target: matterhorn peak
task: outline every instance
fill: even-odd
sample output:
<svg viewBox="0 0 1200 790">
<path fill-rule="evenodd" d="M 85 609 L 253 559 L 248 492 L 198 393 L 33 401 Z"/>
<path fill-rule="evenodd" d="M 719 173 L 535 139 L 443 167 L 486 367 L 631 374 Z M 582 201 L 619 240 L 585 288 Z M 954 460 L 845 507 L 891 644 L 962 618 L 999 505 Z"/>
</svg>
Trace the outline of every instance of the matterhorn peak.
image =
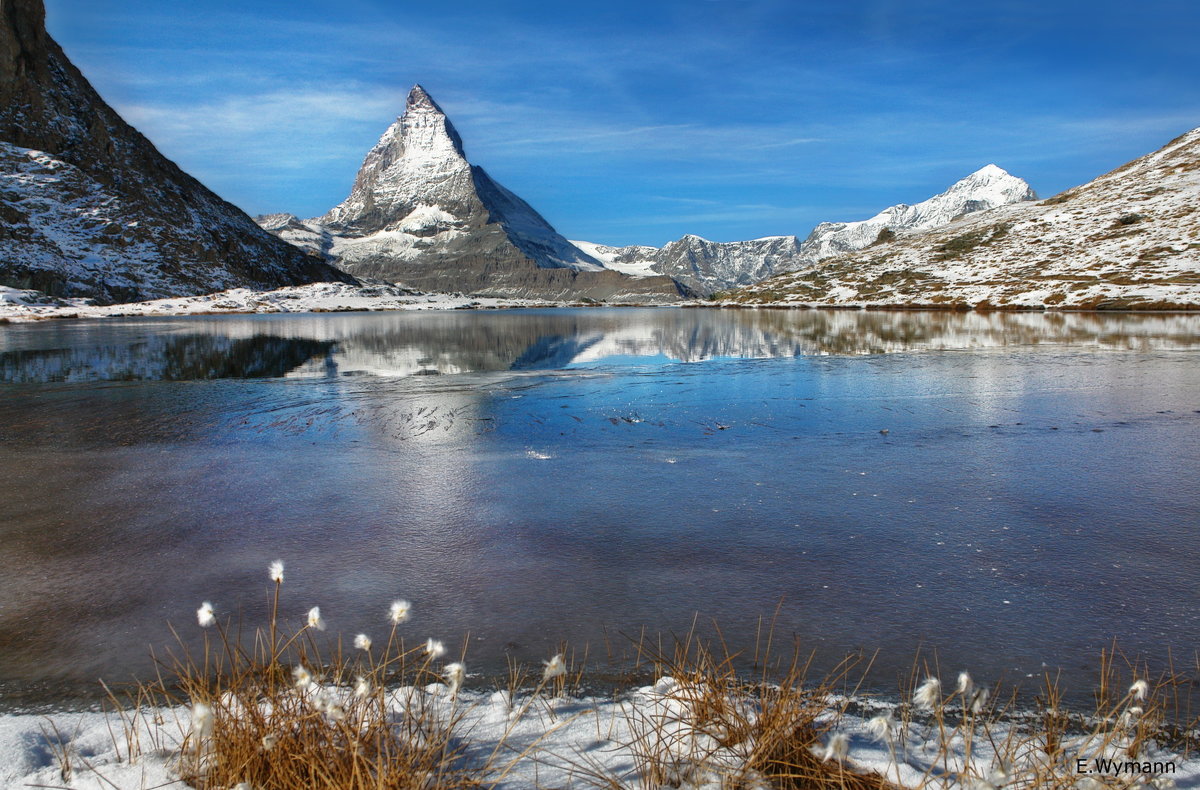
<svg viewBox="0 0 1200 790">
<path fill-rule="evenodd" d="M 401 140 L 405 145 L 405 151 L 411 155 L 430 151 L 444 153 L 448 147 L 460 158 L 465 159 L 461 139 L 441 108 L 420 84 L 413 86 L 408 95 L 404 114 L 398 119 L 401 135 Z"/>
<path fill-rule="evenodd" d="M 272 230 L 295 244 L 334 260 L 348 271 L 425 290 L 468 292 L 489 295 L 608 299 L 628 293 L 660 299 L 677 299 L 680 292 L 675 282 L 663 276 L 643 277 L 631 286 L 629 277 L 610 270 L 565 239 L 531 206 L 467 160 L 461 140 L 447 116 L 425 88 L 418 84 L 409 90 L 402 115 L 390 125 L 364 159 L 348 197 L 323 216 L 294 224 L 288 217 L 263 218 Z"/>
<path fill-rule="evenodd" d="M 419 84 L 415 84 L 411 89 L 406 100 L 406 110 L 410 111 L 416 108 L 426 109 L 445 114 L 429 94 L 424 87 Z"/>
<path fill-rule="evenodd" d="M 460 137 L 440 107 L 422 86 L 414 85 L 408 95 L 404 112 L 384 133 L 364 159 L 348 197 L 317 221 L 336 230 L 364 234 L 385 229 L 392 221 L 405 217 L 420 203 L 460 203 L 471 190 L 471 167 L 466 158 Z"/>
</svg>

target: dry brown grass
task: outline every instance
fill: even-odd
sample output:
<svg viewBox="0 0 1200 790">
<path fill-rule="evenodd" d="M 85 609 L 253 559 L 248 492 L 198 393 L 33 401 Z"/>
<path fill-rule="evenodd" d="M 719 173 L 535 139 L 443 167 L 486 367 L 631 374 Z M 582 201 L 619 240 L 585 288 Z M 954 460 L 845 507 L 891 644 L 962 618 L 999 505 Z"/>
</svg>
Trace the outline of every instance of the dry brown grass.
<svg viewBox="0 0 1200 790">
<path fill-rule="evenodd" d="M 633 711 L 629 727 L 636 737 L 632 743 L 642 787 L 680 786 L 683 782 L 717 782 L 723 788 L 779 788 L 785 790 L 840 788 L 847 790 L 887 790 L 898 787 L 877 774 L 861 771 L 829 747 L 844 707 L 845 693 L 854 669 L 867 670 L 858 659 L 848 659 L 818 681 L 809 682 L 810 661 L 797 643 L 792 643 L 782 663 L 772 659 L 772 634 L 769 630 L 753 655 L 753 664 L 762 670 L 751 680 L 736 668 L 745 657 L 728 651 L 718 638 L 718 649 L 698 639 L 694 627 L 684 639 L 674 642 L 670 650 L 642 647 L 642 656 L 654 664 L 656 676 L 669 679 L 663 706 Z"/>
<path fill-rule="evenodd" d="M 247 646 L 222 623 L 214 624 L 215 638 L 207 638 L 198 658 L 183 649 L 164 662 L 158 680 L 138 689 L 139 706 L 166 707 L 189 706 L 192 723 L 179 751 L 179 777 L 199 790 L 246 787 L 262 790 L 326 789 L 331 790 L 405 790 L 479 787 L 487 765 L 468 765 L 454 731 L 463 711 L 414 691 L 399 708 L 387 689 L 419 687 L 445 680 L 424 647 L 406 648 L 394 624 L 385 646 L 346 653 L 339 641 L 325 657 L 313 625 L 307 624 L 284 634 L 277 617 L 280 586 L 277 582 L 269 627 L 255 631 Z"/>
<path fill-rule="evenodd" d="M 175 749 L 180 779 L 199 790 L 293 790 L 428 790 L 492 787 L 504 782 L 521 763 L 565 767 L 571 785 L 619 789 L 703 786 L 734 790 L 895 790 L 900 787 L 1041 788 L 1130 787 L 1129 776 L 1079 773 L 1080 760 L 1156 760 L 1166 747 L 1183 756 L 1195 749 L 1200 721 L 1190 708 L 1195 673 L 1165 672 L 1156 678 L 1114 648 L 1102 655 L 1100 679 L 1091 712 L 1070 711 L 1055 679 L 1047 676 L 1032 701 L 1016 707 L 1014 690 L 985 693 L 964 674 L 942 686 L 937 666 L 917 662 L 877 733 L 871 764 L 884 766 L 885 775 L 869 771 L 860 760 L 863 730 L 845 715 L 848 704 L 875 704 L 860 688 L 872 661 L 855 657 L 811 681 L 811 659 L 795 641 L 776 649 L 773 627 L 763 627 L 752 655 L 730 651 L 721 639 L 700 640 L 694 625 L 685 637 L 664 644 L 635 640 L 638 664 L 651 666 L 658 684 L 623 701 L 607 701 L 617 713 L 618 747 L 631 758 L 631 769 L 587 760 L 581 753 L 557 754 L 539 736 L 519 748 L 507 740 L 526 718 L 548 718 L 547 736 L 571 721 L 557 716 L 554 701 L 580 685 L 584 663 L 562 646 L 563 661 L 551 672 L 511 665 L 507 693 L 508 725 L 477 743 L 465 721 L 471 709 L 443 684 L 447 670 L 421 647 L 406 647 L 394 625 L 385 644 L 346 651 L 339 642 L 324 642 L 312 624 L 284 631 L 278 620 L 278 583 L 269 624 L 243 640 L 223 623 L 214 623 L 200 652 L 182 650 L 162 663 L 160 678 L 140 687 L 120 715 L 128 757 L 142 750 L 162 751 L 165 743 L 139 744 L 137 716 L 166 708 L 187 709 L 192 717 Z M 530 787 L 561 787 L 559 779 Z M 71 765 L 64 745 L 62 765 Z"/>
</svg>

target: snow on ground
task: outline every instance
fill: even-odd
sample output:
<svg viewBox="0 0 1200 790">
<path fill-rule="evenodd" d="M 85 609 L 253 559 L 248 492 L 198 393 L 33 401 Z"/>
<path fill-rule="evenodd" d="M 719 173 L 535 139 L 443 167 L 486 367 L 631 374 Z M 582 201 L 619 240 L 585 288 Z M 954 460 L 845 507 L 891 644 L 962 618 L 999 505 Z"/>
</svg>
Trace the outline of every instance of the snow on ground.
<svg viewBox="0 0 1200 790">
<path fill-rule="evenodd" d="M 454 698 L 444 684 L 390 691 L 386 702 L 394 720 L 419 708 L 421 721 L 450 723 L 467 765 L 486 766 L 485 785 L 505 789 L 549 787 L 682 787 L 686 788 L 771 787 L 744 768 L 749 742 L 723 748 L 711 734 L 695 727 L 692 688 L 669 677 L 620 697 L 607 699 L 517 695 L 504 691 L 464 691 Z M 813 752 L 834 761 L 844 752 L 847 766 L 859 772 L 876 772 L 907 787 L 970 788 L 1038 787 L 1052 774 L 1077 787 L 1200 787 L 1200 759 L 1145 747 L 1133 767 L 1124 753 L 1125 741 L 1082 734 L 1068 737 L 1057 761 L 1046 758 L 1037 739 L 1023 734 L 1017 722 L 956 728 L 957 717 L 948 711 L 944 737 L 933 720 L 902 722 L 897 705 L 874 702 L 859 716 L 836 713 L 849 699 L 829 698 L 829 713 L 816 721 L 823 733 Z M 180 751 L 191 727 L 192 711 L 182 707 L 122 714 L 58 713 L 42 716 L 14 714 L 0 717 L 0 786 L 146 790 L 163 786 L 190 787 L 178 778 Z M 659 779 L 648 781 L 651 764 Z M 1158 771 L 1158 780 L 1142 772 Z"/>
<path fill-rule="evenodd" d="M 0 286 L 0 320 L 18 322 L 56 318 L 83 318 L 184 315 L 202 314 L 410 310 L 522 307 L 542 306 L 548 303 L 539 301 L 466 296 L 459 294 L 426 294 L 391 285 L 370 285 L 356 286 L 340 283 L 317 283 L 266 291 L 257 291 L 241 288 L 201 296 L 166 298 L 145 302 L 97 306 L 84 299 L 56 299 L 36 291 L 21 290 Z"/>
</svg>

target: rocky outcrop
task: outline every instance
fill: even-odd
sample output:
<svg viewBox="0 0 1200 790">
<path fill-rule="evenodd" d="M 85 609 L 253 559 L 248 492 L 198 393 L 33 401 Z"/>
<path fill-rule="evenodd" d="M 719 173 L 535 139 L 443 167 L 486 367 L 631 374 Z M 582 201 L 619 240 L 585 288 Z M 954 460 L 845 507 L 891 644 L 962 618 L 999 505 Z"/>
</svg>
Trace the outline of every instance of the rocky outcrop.
<svg viewBox="0 0 1200 790">
<path fill-rule="evenodd" d="M 442 110 L 421 86 L 414 86 L 408 97 L 404 114 L 391 125 L 367 155 L 347 198 L 321 217 L 302 221 L 290 215 L 269 215 L 258 218 L 263 227 L 310 252 L 319 253 L 351 273 L 428 291 L 459 292 L 488 296 L 609 301 L 670 301 L 684 293 L 668 276 L 633 278 L 606 268 L 556 232 L 531 206 L 467 160 L 460 136 Z"/>
<path fill-rule="evenodd" d="M 307 282 L 351 279 L 316 256 L 307 255 L 267 234 L 239 209 L 224 201 L 177 167 L 107 105 L 46 32 L 42 0 L 0 0 L 0 219 L 0 284 L 63 296 L 89 297 L 107 303 L 210 292 L 236 286 L 271 287 Z"/>
</svg>

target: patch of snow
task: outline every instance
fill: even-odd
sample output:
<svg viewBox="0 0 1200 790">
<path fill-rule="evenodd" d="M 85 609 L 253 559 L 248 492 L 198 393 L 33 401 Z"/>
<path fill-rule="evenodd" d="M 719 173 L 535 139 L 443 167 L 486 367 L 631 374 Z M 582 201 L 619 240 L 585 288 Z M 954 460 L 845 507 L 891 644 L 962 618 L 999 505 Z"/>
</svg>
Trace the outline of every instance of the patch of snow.
<svg viewBox="0 0 1200 790">
<path fill-rule="evenodd" d="M 500 691 L 464 690 L 455 694 L 443 684 L 398 688 L 388 692 L 385 703 L 395 718 L 419 708 L 423 722 L 452 722 L 465 764 L 483 767 L 488 786 L 501 790 L 592 785 L 596 778 L 609 778 L 614 786 L 645 786 L 652 778 L 650 761 L 673 787 L 716 789 L 741 776 L 739 786 L 769 786 L 765 778 L 748 775 L 746 767 L 751 741 L 719 741 L 703 724 L 695 707 L 696 691 L 686 683 L 668 677 L 615 698 L 531 696 Z M 988 733 L 972 732 L 973 738 L 951 737 L 943 752 L 937 724 L 914 720 L 901 724 L 895 703 L 828 697 L 815 725 L 821 735 L 816 748 L 856 771 L 876 773 L 907 788 L 935 786 L 948 790 L 1001 785 L 1025 786 L 1050 771 L 1071 776 L 1080 758 L 1090 772 L 1096 770 L 1096 757 L 1124 761 L 1122 736 L 1107 740 L 1084 734 L 1064 736 L 1062 762 L 1048 766 L 1035 738 L 1024 736 L 1018 719 L 988 725 Z M 126 712 L 124 721 L 105 713 L 65 713 L 0 716 L 0 785 L 135 790 L 161 786 L 189 787 L 176 775 L 180 750 L 194 741 L 192 712 L 186 707 Z M 1200 779 L 1200 758 L 1157 748 L 1149 742 L 1137 759 L 1171 765 L 1169 779 L 1179 786 L 1194 786 Z M 347 703 L 349 690 L 315 686 L 299 693 Z M 854 703 L 861 716 L 839 712 Z M 731 705 L 751 707 L 751 700 L 730 700 Z M 69 775 L 62 770 L 62 756 L 72 768 Z"/>
</svg>

